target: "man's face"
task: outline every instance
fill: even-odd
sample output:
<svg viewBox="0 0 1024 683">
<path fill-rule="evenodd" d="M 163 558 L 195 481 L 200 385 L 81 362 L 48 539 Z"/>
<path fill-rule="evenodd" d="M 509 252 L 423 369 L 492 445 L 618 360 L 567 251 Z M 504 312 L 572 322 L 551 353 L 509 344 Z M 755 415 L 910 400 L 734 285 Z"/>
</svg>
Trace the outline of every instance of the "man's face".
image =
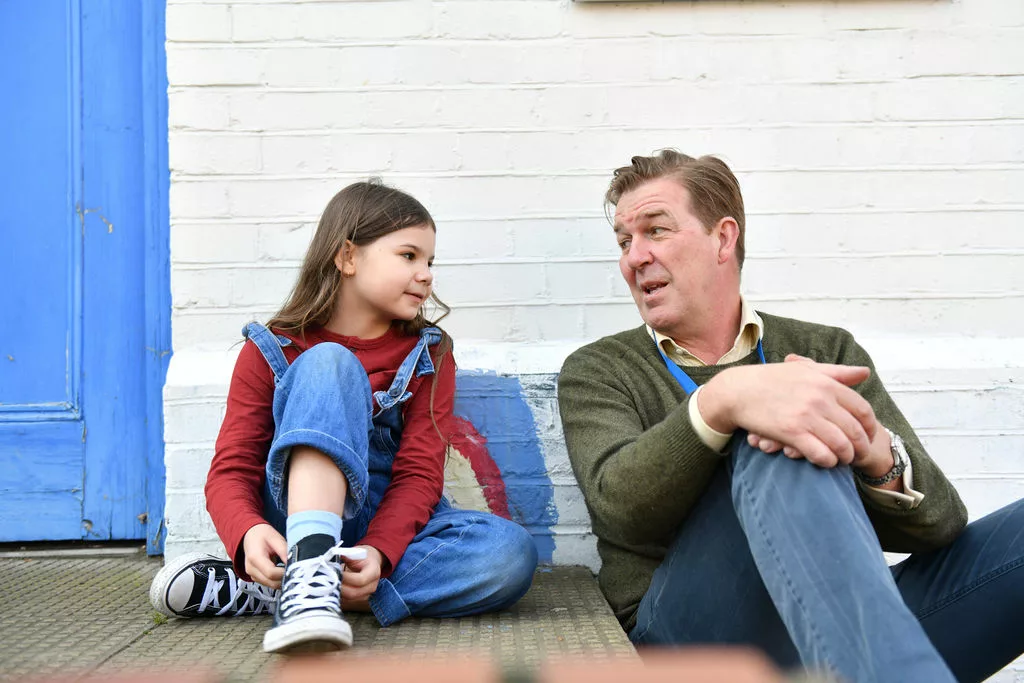
<svg viewBox="0 0 1024 683">
<path fill-rule="evenodd" d="M 721 266 L 717 231 L 708 232 L 691 210 L 690 193 L 675 179 L 661 178 L 647 182 L 622 196 L 617 204 L 614 219 L 614 231 L 621 251 L 619 266 L 644 321 L 657 331 L 676 339 L 685 328 L 700 324 L 714 308 L 716 284 L 715 271 Z"/>
</svg>

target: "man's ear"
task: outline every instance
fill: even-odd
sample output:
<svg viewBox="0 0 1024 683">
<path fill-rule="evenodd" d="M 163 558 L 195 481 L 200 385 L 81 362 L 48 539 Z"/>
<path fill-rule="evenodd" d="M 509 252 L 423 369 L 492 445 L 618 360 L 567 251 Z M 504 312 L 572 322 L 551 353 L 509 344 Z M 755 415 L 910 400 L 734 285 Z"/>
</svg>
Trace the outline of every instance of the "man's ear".
<svg viewBox="0 0 1024 683">
<path fill-rule="evenodd" d="M 722 264 L 735 257 L 737 244 L 739 237 L 739 226 L 735 219 L 729 216 L 726 216 L 719 220 L 715 228 L 715 232 L 718 238 L 719 245 L 718 254 L 718 263 Z"/>
<path fill-rule="evenodd" d="M 343 277 L 349 277 L 355 274 L 356 266 L 355 261 L 355 257 L 358 246 L 349 240 L 346 240 L 334 257 L 334 262 L 337 268 Z"/>
</svg>

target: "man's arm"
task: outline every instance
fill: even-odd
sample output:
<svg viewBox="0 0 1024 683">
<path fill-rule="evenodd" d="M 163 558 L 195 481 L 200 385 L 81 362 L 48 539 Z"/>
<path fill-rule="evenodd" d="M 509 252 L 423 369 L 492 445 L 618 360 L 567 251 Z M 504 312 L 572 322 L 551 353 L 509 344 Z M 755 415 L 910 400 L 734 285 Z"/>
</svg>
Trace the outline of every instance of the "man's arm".
<svg viewBox="0 0 1024 683">
<path fill-rule="evenodd" d="M 826 363 L 802 362 L 735 367 L 725 370 L 710 380 L 698 394 L 699 411 L 711 428 L 719 432 L 730 433 L 740 429 L 788 446 L 811 462 L 825 468 L 853 463 L 858 452 L 866 452 L 878 429 L 872 408 L 868 401 L 851 388 L 869 377 L 868 367 Z"/>
<path fill-rule="evenodd" d="M 874 418 L 872 409 L 873 424 L 866 431 L 875 433 L 866 448 L 855 449 L 853 458 L 850 463 L 858 474 L 873 479 L 882 479 L 896 467 L 896 460 L 893 454 L 893 444 L 888 430 L 880 426 Z M 751 431 L 747 435 L 747 440 L 750 445 L 767 453 L 774 453 L 780 450 L 788 457 L 799 460 L 805 456 L 793 446 L 764 437 Z M 898 477 L 871 486 L 877 491 L 904 492 L 903 480 Z M 785 362 L 793 362 L 816 363 L 816 361 L 801 355 L 790 353 L 784 358 Z M 704 422 L 698 411 L 696 419 L 693 413 L 695 406 L 691 403 L 691 417 L 700 432 L 699 422 Z M 713 432 L 717 437 L 719 433 Z"/>
<path fill-rule="evenodd" d="M 925 451 L 908 423 L 884 388 L 869 357 L 848 332 L 842 331 L 836 346 L 815 355 L 819 361 L 782 363 L 725 370 L 701 389 L 699 408 L 711 427 L 722 432 L 741 428 L 782 445 L 825 468 L 847 463 L 864 468 L 869 476 L 883 473 L 892 463 L 884 427 L 903 437 L 912 463 L 914 488 L 925 496 L 913 510 L 877 500 L 858 479 L 865 507 L 885 550 L 909 553 L 928 550 L 948 544 L 966 524 L 966 511 L 957 493 Z"/>
<path fill-rule="evenodd" d="M 648 364 L 630 366 L 612 361 L 588 346 L 569 357 L 559 375 L 558 394 L 561 417 L 570 460 L 590 511 L 595 532 L 606 541 L 630 547 L 663 540 L 675 532 L 705 488 L 713 472 L 722 461 L 722 455 L 705 446 L 694 431 L 688 415 L 688 401 L 681 399 Z M 617 375 L 628 367 L 631 376 Z"/>
<path fill-rule="evenodd" d="M 852 363 L 869 367 L 872 374 L 855 389 L 871 404 L 878 422 L 902 438 L 912 465 L 913 477 L 913 488 L 924 495 L 918 506 L 912 509 L 904 509 L 876 501 L 874 497 L 863 494 L 869 487 L 858 480 L 857 484 L 869 516 L 885 550 L 895 552 L 920 552 L 942 547 L 953 541 L 967 523 L 967 511 L 956 490 L 925 450 L 916 434 L 885 388 L 875 369 L 869 354 L 850 335 L 844 339 L 843 357 Z"/>
</svg>

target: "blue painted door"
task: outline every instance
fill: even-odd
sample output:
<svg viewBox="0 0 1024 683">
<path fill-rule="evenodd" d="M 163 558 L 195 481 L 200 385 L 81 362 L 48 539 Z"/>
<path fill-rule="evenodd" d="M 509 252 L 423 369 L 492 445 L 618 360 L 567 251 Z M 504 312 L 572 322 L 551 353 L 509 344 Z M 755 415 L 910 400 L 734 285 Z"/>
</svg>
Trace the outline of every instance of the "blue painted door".
<svg viewBox="0 0 1024 683">
<path fill-rule="evenodd" d="M 126 3 L 115 0 L 0 0 L 0 213 L 0 541 L 80 539 L 149 539 L 151 547 L 159 546 L 163 493 L 159 392 L 167 355 L 165 183 L 165 119 L 159 120 L 162 101 L 163 3 Z"/>
</svg>

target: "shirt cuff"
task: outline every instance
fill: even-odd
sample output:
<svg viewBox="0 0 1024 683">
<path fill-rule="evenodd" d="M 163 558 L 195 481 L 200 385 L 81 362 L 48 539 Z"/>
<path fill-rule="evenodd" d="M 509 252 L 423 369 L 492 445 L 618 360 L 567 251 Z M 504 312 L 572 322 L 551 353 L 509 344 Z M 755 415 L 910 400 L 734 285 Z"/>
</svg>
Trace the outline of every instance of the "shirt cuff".
<svg viewBox="0 0 1024 683">
<path fill-rule="evenodd" d="M 916 508 L 924 498 L 924 494 L 913 488 L 913 476 L 912 465 L 909 460 L 902 476 L 903 491 L 894 491 L 865 486 L 861 488 L 865 496 L 878 505 L 895 509 L 908 510 Z"/>
<path fill-rule="evenodd" d="M 721 452 L 727 445 L 732 435 L 717 431 L 708 426 L 700 413 L 698 406 L 698 397 L 701 387 L 698 387 L 690 396 L 688 408 L 691 423 L 699 439 L 708 447 L 717 452 Z"/>
</svg>

